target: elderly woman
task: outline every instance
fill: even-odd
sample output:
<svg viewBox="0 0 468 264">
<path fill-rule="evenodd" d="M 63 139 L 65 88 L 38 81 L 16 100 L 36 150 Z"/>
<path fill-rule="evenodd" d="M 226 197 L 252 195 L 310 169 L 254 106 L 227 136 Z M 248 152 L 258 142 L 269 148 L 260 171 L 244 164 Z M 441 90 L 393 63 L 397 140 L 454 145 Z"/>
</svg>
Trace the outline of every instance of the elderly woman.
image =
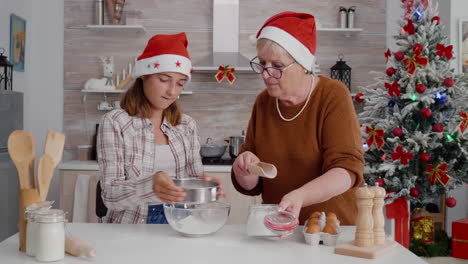
<svg viewBox="0 0 468 264">
<path fill-rule="evenodd" d="M 304 222 L 313 211 L 321 211 L 334 212 L 342 224 L 354 224 L 357 211 L 353 188 L 362 185 L 364 165 L 362 143 L 359 126 L 349 91 L 341 82 L 313 74 L 316 45 L 316 30 L 314 16 L 305 13 L 283 12 L 268 19 L 257 34 L 257 56 L 251 62 L 252 69 L 262 77 L 267 88 L 257 96 L 252 112 L 245 141 L 233 165 L 232 180 L 236 190 L 247 195 L 261 195 L 265 204 L 279 204 L 280 210 L 285 210 L 299 216 L 300 224 Z M 261 178 L 248 170 L 249 165 L 259 161 L 275 164 L 278 171 L 277 177 L 273 179 Z"/>
<path fill-rule="evenodd" d="M 156 35 L 150 39 L 144 51 L 135 64 L 133 76 L 136 80 L 134 85 L 126 92 L 121 102 L 122 109 L 114 110 L 104 115 L 101 122 L 97 145 L 103 201 L 109 210 L 107 214 L 107 223 L 167 223 L 161 203 L 173 203 L 183 201 L 186 195 L 185 191 L 173 183 L 172 178 L 200 177 L 206 180 L 220 181 L 204 174 L 200 154 L 200 146 L 197 126 L 194 120 L 183 113 L 177 103 L 177 99 L 191 76 L 192 66 L 187 49 L 188 42 L 185 33 L 170 35 Z M 221 188 L 219 195 L 224 196 Z"/>
</svg>

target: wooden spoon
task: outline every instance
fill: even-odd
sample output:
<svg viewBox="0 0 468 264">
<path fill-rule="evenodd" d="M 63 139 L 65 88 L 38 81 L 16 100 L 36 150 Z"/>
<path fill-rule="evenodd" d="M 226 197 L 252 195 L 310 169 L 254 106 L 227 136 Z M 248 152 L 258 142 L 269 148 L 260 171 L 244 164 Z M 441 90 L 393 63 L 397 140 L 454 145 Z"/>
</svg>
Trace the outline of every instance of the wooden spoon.
<svg viewBox="0 0 468 264">
<path fill-rule="evenodd" d="M 35 146 L 34 136 L 30 133 L 22 130 L 14 130 L 10 135 L 8 139 L 8 151 L 10 156 L 18 171 L 20 186 L 21 189 L 27 189 L 34 188 Z"/>
<path fill-rule="evenodd" d="M 54 172 L 54 168 L 55 168 L 53 159 L 51 158 L 49 154 L 45 153 L 41 156 L 41 157 L 39 161 L 38 168 L 38 184 L 40 196 L 41 201 L 45 201 L 49 188 L 51 179 L 52 179 Z"/>
<path fill-rule="evenodd" d="M 275 178 L 277 175 L 277 171 L 276 167 L 272 164 L 267 163 L 263 162 L 256 162 L 258 163 L 253 163 L 248 166 L 248 170 L 252 173 L 257 175 L 271 179 Z"/>
<path fill-rule="evenodd" d="M 51 130 L 48 130 L 46 138 L 45 149 L 44 153 L 48 154 L 52 159 L 54 168 L 55 168 L 62 158 L 65 141 L 65 135 Z"/>
</svg>

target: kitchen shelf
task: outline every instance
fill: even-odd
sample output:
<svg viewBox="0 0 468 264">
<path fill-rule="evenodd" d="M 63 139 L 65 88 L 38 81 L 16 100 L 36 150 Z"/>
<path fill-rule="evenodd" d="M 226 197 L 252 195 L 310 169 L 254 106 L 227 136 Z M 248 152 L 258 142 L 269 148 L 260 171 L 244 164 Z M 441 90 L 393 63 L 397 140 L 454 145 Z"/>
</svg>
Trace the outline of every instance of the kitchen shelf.
<svg viewBox="0 0 468 264">
<path fill-rule="evenodd" d="M 358 34 L 362 32 L 364 30 L 361 28 L 317 28 L 317 32 L 332 32 L 341 33 L 345 35 L 346 37 L 350 37 L 352 35 Z"/>
<path fill-rule="evenodd" d="M 144 26 L 140 25 L 87 25 L 83 26 L 77 26 L 67 27 L 67 29 L 83 29 L 97 31 L 101 32 L 108 31 L 130 32 L 141 33 L 146 33 L 146 30 Z"/>
</svg>

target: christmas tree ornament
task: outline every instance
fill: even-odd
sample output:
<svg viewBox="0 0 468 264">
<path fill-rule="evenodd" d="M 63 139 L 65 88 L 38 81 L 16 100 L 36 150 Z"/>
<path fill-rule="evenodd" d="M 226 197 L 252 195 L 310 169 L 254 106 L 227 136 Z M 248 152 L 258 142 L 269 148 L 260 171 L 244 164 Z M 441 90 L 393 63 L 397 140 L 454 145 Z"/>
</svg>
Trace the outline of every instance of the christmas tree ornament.
<svg viewBox="0 0 468 264">
<path fill-rule="evenodd" d="M 410 97 L 410 98 L 413 102 L 416 101 L 417 101 L 418 97 L 415 93 L 412 93 Z"/>
<path fill-rule="evenodd" d="M 383 147 L 384 143 L 384 129 L 379 129 L 368 126 L 366 126 L 366 132 L 368 135 L 366 142 L 368 144 L 369 148 L 375 143 L 377 149 L 379 150 Z"/>
<path fill-rule="evenodd" d="M 388 63 L 388 60 L 391 56 L 391 52 L 389 48 L 388 48 L 386 52 L 384 54 L 386 58 L 386 63 Z"/>
<path fill-rule="evenodd" d="M 411 160 L 413 157 L 413 153 L 404 152 L 403 148 L 400 146 L 399 145 L 396 149 L 396 152 L 392 153 L 391 154 L 392 159 L 393 161 L 398 160 L 400 160 L 401 164 L 406 165 L 408 165 L 410 159 Z"/>
<path fill-rule="evenodd" d="M 420 161 L 424 162 L 426 163 L 430 161 L 430 155 L 426 153 L 422 153 L 420 156 Z"/>
<path fill-rule="evenodd" d="M 399 137 L 403 135 L 403 130 L 401 128 L 397 127 L 393 129 L 393 134 L 394 136 Z"/>
<path fill-rule="evenodd" d="M 421 240 L 425 243 L 429 243 L 434 242 L 434 223 L 431 215 L 425 210 L 421 208 L 417 208 L 412 211 L 411 215 L 410 226 L 411 240 Z"/>
<path fill-rule="evenodd" d="M 446 133 L 443 135 L 448 142 L 451 142 L 455 140 L 453 136 L 451 134 L 447 132 L 448 133 Z"/>
<path fill-rule="evenodd" d="M 361 93 L 359 93 L 355 95 L 355 99 L 356 101 L 361 103 L 362 102 L 364 101 L 363 94 Z"/>
<path fill-rule="evenodd" d="M 416 85 L 416 91 L 419 93 L 424 93 L 426 89 L 426 88 L 423 84 L 420 84 Z"/>
<path fill-rule="evenodd" d="M 435 20 L 437 26 L 438 25 L 439 25 L 441 20 L 439 16 L 434 16 L 431 20 L 433 23 Z"/>
<path fill-rule="evenodd" d="M 451 78 L 446 78 L 444 81 L 444 86 L 449 87 L 449 88 L 453 86 L 454 84 L 454 80 Z"/>
<path fill-rule="evenodd" d="M 436 102 L 436 103 L 441 104 L 447 103 L 448 101 L 448 99 L 445 93 L 441 92 L 436 92 L 434 95 Z"/>
<path fill-rule="evenodd" d="M 387 67 L 386 73 L 389 77 L 393 76 L 396 72 L 396 71 L 393 67 L 389 67 L 388 69 Z"/>
<path fill-rule="evenodd" d="M 378 184 L 379 187 L 384 187 L 385 183 L 383 179 L 379 177 L 379 178 L 375 180 L 375 183 Z"/>
<path fill-rule="evenodd" d="M 385 83 L 385 88 L 388 89 L 388 94 L 391 96 L 400 96 L 401 92 L 399 89 L 399 85 L 397 81 L 395 81 L 391 84 L 389 83 Z"/>
<path fill-rule="evenodd" d="M 421 110 L 421 116 L 424 118 L 428 118 L 432 116 L 432 111 L 430 109 L 426 108 L 425 108 Z"/>
<path fill-rule="evenodd" d="M 407 25 L 403 27 L 403 30 L 410 35 L 414 35 L 415 33 L 415 27 L 412 20 L 411 19 L 407 19 Z"/>
<path fill-rule="evenodd" d="M 423 47 L 420 43 L 413 45 L 413 49 L 414 55 L 405 59 L 404 60 L 404 64 L 407 69 L 407 72 L 411 75 L 415 73 L 417 67 L 420 66 L 425 66 L 427 65 L 429 61 L 427 57 L 422 56 Z"/>
<path fill-rule="evenodd" d="M 468 115 L 463 109 L 460 113 L 461 121 L 458 127 L 461 134 L 463 135 L 465 132 L 468 126 Z"/>
<path fill-rule="evenodd" d="M 418 197 L 420 195 L 420 191 L 416 188 L 414 187 L 410 189 L 410 196 L 414 197 Z"/>
<path fill-rule="evenodd" d="M 404 53 L 401 51 L 399 51 L 395 53 L 394 56 L 397 61 L 400 61 L 404 59 Z"/>
<path fill-rule="evenodd" d="M 439 43 L 437 43 L 436 46 L 437 51 L 436 54 L 437 55 L 442 58 L 443 57 L 445 56 L 446 59 L 449 60 L 453 57 L 453 52 L 452 54 L 453 46 L 454 45 L 445 46 Z"/>
<path fill-rule="evenodd" d="M 218 71 L 215 75 L 215 79 L 216 79 L 218 83 L 221 83 L 224 78 L 231 84 L 232 84 L 235 82 L 236 78 L 234 74 L 235 74 L 235 68 L 228 65 L 221 65 L 218 67 Z"/>
<path fill-rule="evenodd" d="M 447 207 L 452 208 L 456 206 L 457 202 L 455 198 L 451 197 L 447 198 L 445 202 L 447 206 Z"/>
<path fill-rule="evenodd" d="M 396 101 L 390 100 L 387 106 L 387 107 L 392 108 L 394 107 L 396 103 L 394 102 Z"/>
<path fill-rule="evenodd" d="M 385 161 L 387 157 L 386 154 L 384 154 L 381 156 L 381 160 L 384 161 Z"/>
<path fill-rule="evenodd" d="M 434 185 L 437 179 L 443 186 L 446 186 L 450 179 L 450 177 L 447 173 L 448 169 L 448 167 L 447 163 L 443 163 L 441 164 L 440 164 L 435 167 L 429 163 L 426 167 L 426 171 L 429 175 L 429 179 L 430 183 Z"/>
<path fill-rule="evenodd" d="M 435 123 L 434 125 L 433 123 L 432 130 L 434 132 L 442 132 L 444 128 L 442 124 L 440 123 Z"/>
</svg>

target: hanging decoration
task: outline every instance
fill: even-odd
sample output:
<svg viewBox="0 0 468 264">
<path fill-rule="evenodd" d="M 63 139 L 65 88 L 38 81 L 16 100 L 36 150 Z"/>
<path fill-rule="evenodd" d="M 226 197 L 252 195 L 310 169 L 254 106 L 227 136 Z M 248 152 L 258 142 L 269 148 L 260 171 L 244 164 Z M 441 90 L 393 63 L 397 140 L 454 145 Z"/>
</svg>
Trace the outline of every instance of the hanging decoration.
<svg viewBox="0 0 468 264">
<path fill-rule="evenodd" d="M 413 47 L 414 56 L 404 59 L 404 65 L 406 66 L 408 74 L 414 74 L 418 66 L 426 66 L 428 63 L 428 58 L 423 56 L 422 57 L 422 52 L 423 48 L 421 44 L 415 44 Z"/>
<path fill-rule="evenodd" d="M 463 135 L 465 132 L 468 126 L 468 114 L 466 112 L 462 110 L 460 114 L 461 120 L 460 124 L 459 125 L 459 129 L 461 134 Z"/>
<path fill-rule="evenodd" d="M 220 84 L 225 77 L 229 83 L 232 84 L 235 82 L 236 78 L 234 74 L 235 74 L 235 68 L 228 65 L 220 65 L 218 68 L 218 72 L 216 73 L 215 78 L 219 84 Z"/>
<path fill-rule="evenodd" d="M 367 136 L 366 142 L 369 147 L 369 148 L 375 143 L 377 149 L 380 150 L 384 145 L 385 144 L 384 139 L 384 129 L 380 129 L 369 127 L 371 126 L 366 126 L 366 133 L 368 133 L 368 138 Z"/>
<path fill-rule="evenodd" d="M 448 167 L 447 163 L 444 163 L 440 164 L 435 167 L 429 163 L 426 167 L 426 172 L 429 173 L 429 181 L 434 185 L 437 179 L 442 185 L 446 186 L 450 179 L 450 177 L 447 173 L 448 169 Z"/>
<path fill-rule="evenodd" d="M 389 83 L 385 83 L 385 88 L 388 89 L 388 94 L 391 96 L 400 96 L 401 92 L 399 89 L 399 85 L 397 81 L 395 81 L 391 84 Z"/>
<path fill-rule="evenodd" d="M 400 160 L 401 164 L 406 165 L 408 165 L 410 159 L 411 160 L 413 157 L 413 153 L 404 152 L 404 151 L 401 145 L 396 148 L 396 152 L 392 153 L 391 154 L 392 159 L 393 161 L 398 160 Z"/>
</svg>

